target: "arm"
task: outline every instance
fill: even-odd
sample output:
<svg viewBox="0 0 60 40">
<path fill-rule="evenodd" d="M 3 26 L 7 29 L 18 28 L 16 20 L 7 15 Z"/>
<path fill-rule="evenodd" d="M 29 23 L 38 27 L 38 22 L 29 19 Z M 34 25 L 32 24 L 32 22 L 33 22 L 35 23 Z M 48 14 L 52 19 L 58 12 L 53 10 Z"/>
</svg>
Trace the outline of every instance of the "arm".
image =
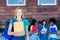
<svg viewBox="0 0 60 40">
<path fill-rule="evenodd" d="M 58 34 L 58 29 L 56 25 L 56 34 Z"/>
<path fill-rule="evenodd" d="M 23 35 L 24 32 L 14 32 L 10 31 L 12 30 L 12 24 L 10 24 L 8 30 L 8 35 L 12 35 L 17 36 Z"/>
<path fill-rule="evenodd" d="M 8 35 L 15 35 L 15 33 L 10 31 L 12 30 L 12 27 L 13 19 L 10 19 L 9 22 L 10 23 L 9 26 L 8 31 Z"/>
<path fill-rule="evenodd" d="M 32 31 L 32 27 L 33 27 L 32 25 L 30 29 L 31 35 L 33 32 Z"/>
<path fill-rule="evenodd" d="M 14 35 L 15 33 L 10 31 L 12 30 L 12 24 L 9 24 L 8 33 L 8 35 Z"/>
<path fill-rule="evenodd" d="M 29 40 L 29 38 L 28 27 L 26 27 L 26 39 Z"/>
<path fill-rule="evenodd" d="M 47 27 L 47 34 L 49 34 L 49 27 Z"/>
</svg>

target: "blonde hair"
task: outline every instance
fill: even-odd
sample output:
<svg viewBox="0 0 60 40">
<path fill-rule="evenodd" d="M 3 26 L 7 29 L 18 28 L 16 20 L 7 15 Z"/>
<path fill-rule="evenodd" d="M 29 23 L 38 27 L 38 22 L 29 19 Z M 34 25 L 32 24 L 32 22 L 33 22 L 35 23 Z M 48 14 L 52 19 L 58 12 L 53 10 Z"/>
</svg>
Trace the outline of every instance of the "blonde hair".
<svg viewBox="0 0 60 40">
<path fill-rule="evenodd" d="M 17 7 L 14 12 L 14 18 L 17 18 L 17 14 L 16 13 L 18 9 L 21 9 L 22 10 L 22 14 L 21 18 L 23 19 L 24 17 L 24 13 L 23 9 L 22 9 L 18 7 Z"/>
</svg>

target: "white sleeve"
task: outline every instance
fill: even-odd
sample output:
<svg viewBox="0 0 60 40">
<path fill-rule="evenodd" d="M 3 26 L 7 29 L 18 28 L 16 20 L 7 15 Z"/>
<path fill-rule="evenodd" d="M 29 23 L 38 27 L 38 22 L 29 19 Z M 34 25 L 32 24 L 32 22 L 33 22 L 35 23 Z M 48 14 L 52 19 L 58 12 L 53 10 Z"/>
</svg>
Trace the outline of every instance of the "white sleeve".
<svg viewBox="0 0 60 40">
<path fill-rule="evenodd" d="M 57 26 L 56 29 L 57 31 Z"/>
<path fill-rule="evenodd" d="M 57 31 L 57 26 L 55 26 L 55 27 Z"/>
</svg>

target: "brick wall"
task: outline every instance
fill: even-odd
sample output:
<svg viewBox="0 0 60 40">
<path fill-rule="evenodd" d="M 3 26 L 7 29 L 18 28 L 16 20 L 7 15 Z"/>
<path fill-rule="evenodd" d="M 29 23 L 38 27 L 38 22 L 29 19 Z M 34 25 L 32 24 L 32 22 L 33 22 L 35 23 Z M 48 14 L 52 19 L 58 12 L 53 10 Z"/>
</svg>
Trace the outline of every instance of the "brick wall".
<svg viewBox="0 0 60 40">
<path fill-rule="evenodd" d="M 25 17 L 30 17 L 33 16 L 31 17 L 38 19 L 36 20 L 48 19 L 52 17 L 57 18 L 55 19 L 59 19 L 60 17 L 60 0 L 57 0 L 57 5 L 55 6 L 38 6 L 37 4 L 37 0 L 29 0 L 25 1 L 27 2 L 26 6 L 21 6 L 22 10 L 23 8 L 25 12 Z M 1 24 L 5 25 L 7 21 L 11 18 L 13 18 L 14 15 L 13 14 L 14 11 L 17 6 L 6 6 L 6 0 L 1 0 L 0 3 L 0 18 Z M 19 7 L 20 7 L 20 6 L 19 5 Z"/>
</svg>

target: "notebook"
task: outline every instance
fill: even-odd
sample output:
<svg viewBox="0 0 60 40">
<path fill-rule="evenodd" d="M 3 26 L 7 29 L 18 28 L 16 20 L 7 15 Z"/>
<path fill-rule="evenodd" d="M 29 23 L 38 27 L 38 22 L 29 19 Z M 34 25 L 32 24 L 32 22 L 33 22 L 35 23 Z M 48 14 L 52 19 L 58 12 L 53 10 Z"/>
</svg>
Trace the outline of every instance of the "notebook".
<svg viewBox="0 0 60 40">
<path fill-rule="evenodd" d="M 14 22 L 14 32 L 21 32 L 21 34 L 19 36 L 25 35 L 24 26 L 23 22 Z"/>
<path fill-rule="evenodd" d="M 24 31 L 24 27 L 23 22 L 14 22 L 14 32 L 19 32 Z"/>
</svg>

